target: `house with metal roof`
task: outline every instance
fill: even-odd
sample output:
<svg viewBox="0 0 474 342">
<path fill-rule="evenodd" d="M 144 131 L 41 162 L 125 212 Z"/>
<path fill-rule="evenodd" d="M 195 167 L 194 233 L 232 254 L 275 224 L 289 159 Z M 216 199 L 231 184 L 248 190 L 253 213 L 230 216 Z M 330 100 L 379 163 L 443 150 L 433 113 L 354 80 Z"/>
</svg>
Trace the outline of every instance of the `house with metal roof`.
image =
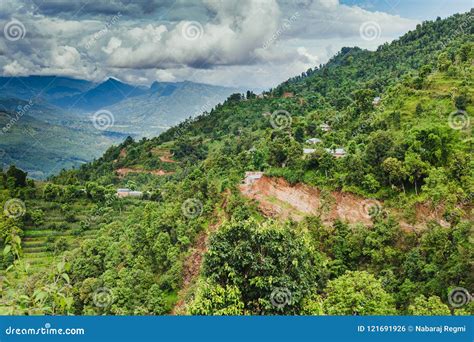
<svg viewBox="0 0 474 342">
<path fill-rule="evenodd" d="M 305 143 L 310 144 L 317 144 L 322 143 L 322 140 L 317 138 L 311 138 L 305 141 L 307 142 Z"/>
<path fill-rule="evenodd" d="M 321 123 L 323 124 L 319 124 L 321 125 L 319 126 L 322 131 L 327 132 L 331 130 L 330 124 L 329 126 L 327 123 Z"/>
<path fill-rule="evenodd" d="M 344 157 L 347 153 L 344 148 L 334 148 L 336 149 L 325 148 L 326 152 L 327 152 L 333 156 L 337 158 Z"/>
</svg>

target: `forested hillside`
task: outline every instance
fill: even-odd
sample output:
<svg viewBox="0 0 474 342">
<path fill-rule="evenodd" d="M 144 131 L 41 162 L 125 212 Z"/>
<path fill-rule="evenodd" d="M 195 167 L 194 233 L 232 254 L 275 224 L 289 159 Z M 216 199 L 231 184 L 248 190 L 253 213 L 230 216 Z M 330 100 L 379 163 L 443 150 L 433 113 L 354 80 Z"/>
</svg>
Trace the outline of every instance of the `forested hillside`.
<svg viewBox="0 0 474 342">
<path fill-rule="evenodd" d="M 45 183 L 27 181 L 21 171 L 13 167 L 3 175 L 1 202 L 11 203 L 0 220 L 4 276 L 2 283 L 3 313 L 23 314 L 249 314 L 352 315 L 407 314 L 423 315 L 474 314 L 469 292 L 453 300 L 452 291 L 461 288 L 473 290 L 472 198 L 474 191 L 471 114 L 474 110 L 474 33 L 472 12 L 424 23 L 403 37 L 374 51 L 345 47 L 331 61 L 258 96 L 250 92 L 230 96 L 224 103 L 194 119 L 188 120 L 155 138 L 136 141 L 130 138 L 108 150 L 102 157 L 76 170 L 65 170 Z M 317 190 L 321 198 L 319 210 L 296 221 L 270 216 L 241 192 L 243 182 L 253 184 L 255 174 L 245 172 L 264 172 L 266 177 Z M 347 194 L 360 199 L 351 210 L 364 212 L 371 223 L 347 221 L 346 215 L 325 217 L 336 198 Z M 37 229 L 48 231 L 39 243 L 43 257 L 55 265 L 49 269 L 35 265 L 27 238 Z M 117 187 L 142 191 L 142 198 L 117 198 Z M 48 219 L 63 211 L 64 223 Z M 268 198 L 269 206 L 278 199 Z"/>
</svg>

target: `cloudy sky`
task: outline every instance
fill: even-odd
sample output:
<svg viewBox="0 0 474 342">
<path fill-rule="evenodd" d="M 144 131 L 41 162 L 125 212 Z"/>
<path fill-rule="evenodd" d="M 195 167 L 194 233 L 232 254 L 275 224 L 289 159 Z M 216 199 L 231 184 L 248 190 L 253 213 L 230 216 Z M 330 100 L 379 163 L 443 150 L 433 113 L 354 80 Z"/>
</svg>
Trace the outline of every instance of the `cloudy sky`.
<svg viewBox="0 0 474 342">
<path fill-rule="evenodd" d="M 343 46 L 357 46 L 372 49 L 385 42 L 395 39 L 424 20 L 434 20 L 437 16 L 445 17 L 457 12 L 467 12 L 473 5 L 473 0 L 246 0 L 139 0 L 135 1 L 127 0 L 8 0 L 0 2 L 0 73 L 5 76 L 18 75 L 63 75 L 99 81 L 111 76 L 136 84 L 149 84 L 154 81 L 174 81 L 189 80 L 206 83 L 253 88 L 268 88 L 319 64 L 324 63 Z"/>
</svg>

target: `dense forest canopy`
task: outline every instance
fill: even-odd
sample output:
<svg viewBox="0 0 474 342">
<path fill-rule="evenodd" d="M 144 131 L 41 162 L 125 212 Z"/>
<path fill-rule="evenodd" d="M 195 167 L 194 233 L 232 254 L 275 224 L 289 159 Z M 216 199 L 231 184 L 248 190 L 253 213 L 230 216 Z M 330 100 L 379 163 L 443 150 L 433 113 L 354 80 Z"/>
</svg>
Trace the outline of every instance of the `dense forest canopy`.
<svg viewBox="0 0 474 342">
<path fill-rule="evenodd" d="M 417 29 L 373 51 L 345 47 L 326 64 L 316 67 L 262 94 L 235 94 L 209 112 L 186 121 L 155 138 L 136 141 L 130 138 L 108 150 L 102 157 L 75 170 L 64 170 L 44 183 L 28 181 L 25 173 L 13 166 L 1 175 L 0 201 L 10 208 L 0 215 L 0 229 L 3 312 L 19 314 L 202 314 L 206 315 L 269 314 L 333 315 L 426 314 L 473 314 L 474 306 L 462 289 L 473 290 L 472 200 L 474 191 L 471 114 L 474 110 L 474 30 L 471 12 L 417 25 Z M 263 171 L 266 176 L 317 188 L 330 204 L 332 193 L 351 193 L 384 205 L 370 212 L 370 224 L 336 219 L 329 223 L 319 214 L 292 221 L 269 217 L 238 190 L 247 171 Z M 116 198 L 117 187 L 142 191 L 142 199 Z M 414 229 L 419 206 L 439 219 L 425 219 Z M 452 301 L 452 290 L 461 291 L 464 306 Z"/>
</svg>

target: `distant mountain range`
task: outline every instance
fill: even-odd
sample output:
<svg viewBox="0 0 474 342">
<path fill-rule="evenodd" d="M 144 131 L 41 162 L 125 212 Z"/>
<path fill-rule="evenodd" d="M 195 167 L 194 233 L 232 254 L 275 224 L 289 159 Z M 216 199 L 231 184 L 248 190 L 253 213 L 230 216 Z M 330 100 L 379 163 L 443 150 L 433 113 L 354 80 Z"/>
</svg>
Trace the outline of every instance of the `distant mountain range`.
<svg viewBox="0 0 474 342">
<path fill-rule="evenodd" d="M 245 90 L 191 82 L 154 82 L 150 87 L 128 84 L 115 78 L 110 78 L 100 83 L 60 76 L 27 76 L 23 77 L 0 77 L 0 159 L 3 166 L 14 164 L 28 171 L 36 178 L 43 178 L 64 167 L 73 167 L 99 156 L 111 145 L 119 142 L 129 135 L 135 138 L 156 136 L 168 128 L 190 117 L 196 116 L 222 102 L 230 95 Z M 93 118 L 96 112 L 107 112 L 107 125 L 98 128 Z M 34 143 L 36 147 L 32 148 L 32 132 L 34 132 Z"/>
</svg>

